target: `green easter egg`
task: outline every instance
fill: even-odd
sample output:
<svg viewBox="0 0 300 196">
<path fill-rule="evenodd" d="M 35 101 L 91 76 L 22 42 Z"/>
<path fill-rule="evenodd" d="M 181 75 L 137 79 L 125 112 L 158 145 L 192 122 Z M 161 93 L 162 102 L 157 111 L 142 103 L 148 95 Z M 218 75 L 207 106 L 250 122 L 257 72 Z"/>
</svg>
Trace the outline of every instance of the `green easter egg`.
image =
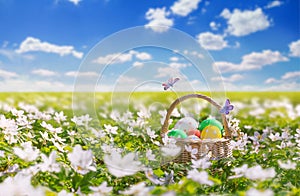
<svg viewBox="0 0 300 196">
<path fill-rule="evenodd" d="M 167 135 L 170 137 L 181 138 L 187 138 L 187 134 L 182 130 L 178 129 L 174 129 L 170 131 L 170 133 L 169 131 Z"/>
</svg>

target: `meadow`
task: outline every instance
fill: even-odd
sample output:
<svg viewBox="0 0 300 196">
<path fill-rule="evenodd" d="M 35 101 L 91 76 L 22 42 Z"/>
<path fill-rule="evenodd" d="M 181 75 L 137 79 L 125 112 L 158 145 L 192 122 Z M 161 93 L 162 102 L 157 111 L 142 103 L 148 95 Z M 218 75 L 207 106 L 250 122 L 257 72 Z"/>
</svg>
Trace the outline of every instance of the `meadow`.
<svg viewBox="0 0 300 196">
<path fill-rule="evenodd" d="M 162 153 L 161 149 L 173 143 L 172 138 L 162 137 L 160 133 L 162 124 L 169 106 L 177 97 L 187 94 L 186 92 L 149 92 L 129 94 L 125 93 L 96 93 L 91 104 L 93 111 L 84 106 L 85 94 L 76 97 L 83 99 L 73 104 L 73 93 L 0 93 L 0 195 L 155 195 L 269 195 L 300 195 L 300 98 L 300 92 L 229 92 L 225 95 L 235 107 L 227 117 L 230 127 L 233 132 L 231 141 L 232 157 L 216 160 L 210 160 L 207 154 L 199 159 L 193 159 L 187 163 L 174 163 L 174 147 L 170 147 Z M 211 109 L 210 105 L 204 101 L 190 100 L 180 105 L 172 114 L 172 121 L 169 126 L 170 130 L 178 120 L 185 116 L 190 116 L 199 121 L 209 117 L 219 117 Z M 211 96 L 208 92 L 202 93 Z"/>
</svg>

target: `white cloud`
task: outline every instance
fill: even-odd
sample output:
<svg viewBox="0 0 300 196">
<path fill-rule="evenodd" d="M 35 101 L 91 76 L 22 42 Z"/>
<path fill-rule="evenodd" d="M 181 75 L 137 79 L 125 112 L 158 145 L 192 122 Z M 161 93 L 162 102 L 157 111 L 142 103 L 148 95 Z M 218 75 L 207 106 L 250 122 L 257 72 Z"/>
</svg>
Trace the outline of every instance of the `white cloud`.
<svg viewBox="0 0 300 196">
<path fill-rule="evenodd" d="M 82 72 L 72 71 L 68 71 L 70 72 L 66 72 L 65 75 L 71 77 L 97 77 L 98 75 L 98 73 L 94 72 Z"/>
<path fill-rule="evenodd" d="M 132 77 L 124 76 L 123 75 L 118 78 L 118 82 L 122 84 L 132 84 L 137 82 L 137 79 Z"/>
<path fill-rule="evenodd" d="M 293 72 L 287 72 L 283 75 L 282 75 L 280 79 L 270 78 L 269 77 L 266 81 L 265 79 L 265 84 L 273 84 L 273 86 L 268 87 L 268 89 L 266 90 L 281 91 L 279 90 L 289 91 L 293 90 L 294 91 L 296 90 L 297 92 L 300 88 L 300 83 L 297 82 L 297 79 L 299 82 L 300 76 L 300 71 L 295 71 Z"/>
<path fill-rule="evenodd" d="M 272 84 L 276 83 L 279 84 L 290 83 L 291 81 L 295 81 L 294 82 L 298 79 L 299 81 L 300 77 L 300 71 L 295 71 L 293 72 L 287 72 L 283 75 L 282 75 L 280 79 L 270 78 L 269 78 L 266 80 L 265 81 L 266 84 Z"/>
<path fill-rule="evenodd" d="M 137 61 L 133 63 L 133 66 L 136 67 L 142 67 L 144 64 L 141 62 Z"/>
<path fill-rule="evenodd" d="M 185 50 L 184 49 L 183 54 L 188 55 L 192 55 L 197 57 L 201 59 L 205 58 L 204 57 L 204 55 L 203 54 L 196 51 L 193 51 Z M 177 53 L 179 53 L 178 51 Z"/>
<path fill-rule="evenodd" d="M 181 16 L 186 16 L 198 8 L 198 4 L 202 1 L 200 0 L 179 0 L 175 2 L 170 8 L 174 14 Z"/>
<path fill-rule="evenodd" d="M 46 42 L 43 42 L 39 39 L 32 37 L 28 37 L 20 44 L 19 49 L 16 50 L 17 53 L 36 52 L 41 51 L 39 52 L 53 53 L 58 54 L 61 56 L 69 55 L 73 55 L 74 57 L 79 58 L 79 59 L 83 57 L 83 53 L 76 51 L 73 46 L 60 46 Z"/>
<path fill-rule="evenodd" d="M 224 9 L 220 15 L 221 16 L 225 19 L 227 20 L 228 29 L 227 27 L 226 31 L 230 34 L 236 36 L 243 36 L 248 35 L 252 33 L 266 29 L 270 26 L 270 22 L 268 18 L 263 12 L 261 8 L 258 8 L 254 10 L 253 11 L 249 10 L 242 11 L 238 9 L 236 9 L 231 13 L 228 9 Z"/>
<path fill-rule="evenodd" d="M 178 57 L 172 56 L 174 57 L 170 57 L 170 61 L 176 62 L 180 59 Z"/>
<path fill-rule="evenodd" d="M 166 18 L 170 15 L 170 12 L 167 12 L 165 7 L 161 8 L 157 8 L 155 9 L 151 8 L 147 11 L 146 15 L 146 19 L 150 21 L 145 25 L 145 28 L 149 28 L 156 32 L 160 33 L 165 32 L 171 27 L 173 26 L 173 19 Z"/>
<path fill-rule="evenodd" d="M 148 60 L 152 59 L 152 57 L 149 53 L 143 52 L 139 52 L 132 50 L 127 53 L 119 53 L 109 54 L 105 56 L 101 57 L 99 57 L 92 62 L 100 64 L 102 65 L 111 64 L 116 64 L 123 63 L 131 61 L 134 56 L 138 59 L 141 60 Z"/>
<path fill-rule="evenodd" d="M 285 62 L 289 60 L 289 59 L 281 55 L 278 51 L 265 50 L 259 53 L 255 52 L 253 52 L 242 57 L 242 61 L 240 64 L 236 64 L 228 62 L 215 62 L 214 66 L 218 67 L 222 72 L 234 72 L 238 71 L 255 70 L 260 69 L 264 66 L 269 65 L 280 62 Z"/>
<path fill-rule="evenodd" d="M 213 21 L 211 23 L 210 21 L 210 25 L 209 23 L 211 29 L 215 31 L 218 30 L 218 29 L 220 26 L 221 25 Z"/>
<path fill-rule="evenodd" d="M 5 92 L 31 92 L 50 91 L 60 92 L 65 91 L 70 91 L 74 90 L 72 85 L 67 85 L 63 83 L 59 82 L 41 81 L 32 81 L 28 79 L 24 79 L 16 78 L 15 79 L 11 78 L 5 80 L 0 83 L 0 91 Z"/>
<path fill-rule="evenodd" d="M 104 65 L 109 64 L 113 64 L 111 63 L 115 64 L 127 62 L 132 60 L 132 54 L 128 53 L 123 54 L 119 53 L 115 53 L 113 54 L 109 54 L 105 56 L 101 57 L 99 57 L 95 60 L 93 62 Z"/>
<path fill-rule="evenodd" d="M 35 57 L 31 55 L 29 55 L 19 54 L 12 50 L 6 49 L 0 49 L 0 55 L 2 55 L 6 57 L 12 61 L 15 60 L 20 57 L 27 60 L 33 60 Z"/>
<path fill-rule="evenodd" d="M 266 65 L 270 65 L 274 63 L 286 61 L 288 61 L 288 58 L 285 57 L 280 54 L 280 52 L 276 51 L 267 50 L 263 50 L 261 53 L 253 52 L 247 55 L 243 56 L 243 59 L 242 64 L 246 67 L 252 67 L 252 66 L 256 68 L 259 67 Z"/>
<path fill-rule="evenodd" d="M 53 76 L 57 75 L 57 73 L 46 69 L 35 69 L 37 70 L 33 70 L 31 73 L 42 76 Z"/>
<path fill-rule="evenodd" d="M 157 71 L 157 75 L 155 75 L 155 78 L 173 77 L 180 75 L 180 73 L 178 69 L 176 69 L 169 67 L 159 67 Z"/>
<path fill-rule="evenodd" d="M 67 0 L 77 6 L 82 0 Z"/>
<path fill-rule="evenodd" d="M 183 68 L 184 68 L 188 66 L 189 66 L 191 65 L 184 63 L 172 62 L 168 65 L 172 68 L 178 69 Z"/>
<path fill-rule="evenodd" d="M 297 71 L 293 72 L 288 72 L 284 74 L 281 78 L 285 80 L 294 78 L 298 78 L 299 80 L 300 76 L 300 71 Z"/>
<path fill-rule="evenodd" d="M 296 82 L 284 82 L 277 84 L 269 87 L 263 90 L 272 91 L 299 91 L 300 87 L 300 84 Z"/>
<path fill-rule="evenodd" d="M 269 79 L 265 80 L 264 84 L 265 82 L 265 84 L 269 84 L 278 82 L 279 81 L 274 78 L 267 78 Z"/>
<path fill-rule="evenodd" d="M 18 74 L 14 72 L 11 72 L 0 69 L 0 77 L 6 79 L 16 77 L 18 76 Z"/>
<path fill-rule="evenodd" d="M 300 57 L 300 40 L 296 40 L 298 41 L 295 41 L 289 44 L 290 54 L 292 56 L 296 57 Z"/>
<path fill-rule="evenodd" d="M 200 33 L 197 37 L 198 41 L 203 48 L 209 50 L 220 50 L 226 47 L 227 47 L 227 41 L 224 40 L 223 36 L 214 34 L 209 32 L 204 32 L 206 33 Z"/>
<path fill-rule="evenodd" d="M 264 7 L 267 9 L 268 9 L 281 6 L 283 3 L 284 2 L 277 0 L 275 0 L 270 2 Z"/>
<path fill-rule="evenodd" d="M 243 75 L 239 74 L 234 74 L 230 76 L 226 78 L 227 77 L 215 77 L 211 78 L 212 81 L 216 81 L 231 82 L 235 82 L 243 79 L 244 77 Z"/>
<path fill-rule="evenodd" d="M 138 53 L 137 51 L 136 56 L 136 58 L 140 60 L 148 60 L 152 59 L 152 56 L 148 53 L 144 52 Z"/>
</svg>

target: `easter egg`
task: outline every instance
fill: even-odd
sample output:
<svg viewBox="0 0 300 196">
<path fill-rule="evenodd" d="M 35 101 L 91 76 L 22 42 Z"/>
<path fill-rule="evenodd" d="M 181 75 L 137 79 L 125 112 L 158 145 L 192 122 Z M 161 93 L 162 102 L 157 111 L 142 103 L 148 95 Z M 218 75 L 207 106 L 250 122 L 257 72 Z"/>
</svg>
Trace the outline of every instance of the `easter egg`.
<svg viewBox="0 0 300 196">
<path fill-rule="evenodd" d="M 196 130 L 198 126 L 198 122 L 194 119 L 191 117 L 185 117 L 181 119 L 175 124 L 174 128 L 177 129 L 183 130 L 186 133 L 188 133 L 189 130 Z"/>
<path fill-rule="evenodd" d="M 196 129 L 197 130 L 189 130 L 188 132 L 188 136 L 194 135 L 200 138 L 200 131 Z"/>
<path fill-rule="evenodd" d="M 179 138 L 184 138 L 182 139 L 187 138 L 187 134 L 182 130 L 178 129 L 174 129 L 170 131 L 169 131 L 167 135 L 170 137 Z"/>
<path fill-rule="evenodd" d="M 188 136 L 188 139 L 193 140 L 200 140 L 199 137 L 198 137 L 195 135 L 192 135 Z"/>
<path fill-rule="evenodd" d="M 199 130 L 201 130 L 201 139 L 217 139 L 222 137 L 223 127 L 221 123 L 217 120 L 213 119 L 207 119 L 202 122 L 201 122 L 199 126 Z"/>
</svg>

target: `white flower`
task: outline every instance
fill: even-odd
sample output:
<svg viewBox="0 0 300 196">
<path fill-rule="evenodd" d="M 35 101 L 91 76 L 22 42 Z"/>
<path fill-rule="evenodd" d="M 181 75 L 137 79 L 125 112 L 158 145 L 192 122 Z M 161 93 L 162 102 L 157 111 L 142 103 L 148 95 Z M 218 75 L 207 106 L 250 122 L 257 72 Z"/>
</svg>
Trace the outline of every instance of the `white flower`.
<svg viewBox="0 0 300 196">
<path fill-rule="evenodd" d="M 273 196 L 274 194 L 272 190 L 268 189 L 264 191 L 260 191 L 255 189 L 256 188 L 252 188 L 250 189 L 246 192 L 246 196 Z"/>
<path fill-rule="evenodd" d="M 80 116 L 79 117 L 75 116 L 70 120 L 73 122 L 78 126 L 85 126 L 87 127 L 89 122 L 93 119 L 87 114 L 86 115 Z"/>
<path fill-rule="evenodd" d="M 57 122 L 60 123 L 64 121 L 66 121 L 66 116 L 64 116 L 64 112 L 62 111 L 59 113 L 55 112 L 54 115 L 53 119 Z"/>
<path fill-rule="evenodd" d="M 45 190 L 41 187 L 33 187 L 31 184 L 31 178 L 30 176 L 26 176 L 19 174 L 15 175 L 17 176 L 11 177 L 7 177 L 0 185 L 0 196 L 10 196 L 15 195 L 13 196 L 21 195 L 25 195 L 44 196 L 45 194 Z"/>
<path fill-rule="evenodd" d="M 297 163 L 296 165 L 296 163 L 292 162 L 289 160 L 285 163 L 284 163 L 280 160 L 278 160 L 279 167 L 283 169 L 291 169 L 295 170 L 296 168 Z"/>
<path fill-rule="evenodd" d="M 30 129 L 32 128 L 31 124 L 35 122 L 33 121 L 28 121 L 27 116 L 21 115 L 23 116 L 19 116 L 16 120 L 16 124 L 21 128 L 18 129 L 22 128 L 26 128 Z"/>
<path fill-rule="evenodd" d="M 57 133 L 54 133 L 53 135 L 53 139 L 58 142 L 62 144 L 65 144 L 63 143 L 67 140 L 57 135 Z"/>
<path fill-rule="evenodd" d="M 31 142 L 24 142 L 26 143 L 22 143 L 21 146 L 23 148 L 16 147 L 12 148 L 14 149 L 14 153 L 18 156 L 25 161 L 30 162 L 30 161 L 34 161 L 39 155 L 39 151 L 35 146 L 34 148 L 31 144 Z"/>
<path fill-rule="evenodd" d="M 100 186 L 94 187 L 96 186 L 91 186 L 90 187 L 89 186 L 90 190 L 94 191 L 93 195 L 98 195 L 96 196 L 100 195 L 99 196 L 103 195 L 103 196 L 108 194 L 109 193 L 113 190 L 113 187 L 109 187 L 108 188 L 107 183 L 105 180 Z"/>
<path fill-rule="evenodd" d="M 4 158 L 5 156 L 5 152 L 1 150 L 0 151 L 0 157 Z"/>
<path fill-rule="evenodd" d="M 106 136 L 106 133 L 102 130 L 97 130 L 93 128 L 91 128 L 92 133 L 98 138 L 102 138 Z"/>
<path fill-rule="evenodd" d="M 144 168 L 140 161 L 135 160 L 135 154 L 133 153 L 129 153 L 126 155 L 122 157 L 120 153 L 115 152 L 110 155 L 107 155 L 107 153 L 104 157 L 104 161 L 106 165 L 106 166 L 111 174 L 117 177 L 122 177 L 132 175 L 139 171 L 140 171 Z"/>
<path fill-rule="evenodd" d="M 110 118 L 115 121 L 118 121 L 120 117 L 120 115 L 119 111 L 115 110 L 113 110 L 110 115 Z"/>
<path fill-rule="evenodd" d="M 67 130 L 68 135 L 71 136 L 75 136 L 76 134 L 77 133 L 73 130 Z"/>
<path fill-rule="evenodd" d="M 56 141 L 54 138 L 50 138 L 52 139 L 50 140 L 57 149 L 61 152 L 65 152 L 64 147 L 63 145 L 57 142 Z"/>
<path fill-rule="evenodd" d="M 174 157 L 179 155 L 179 154 L 182 150 L 182 148 L 181 147 L 176 145 L 176 140 L 173 138 L 169 138 L 166 133 L 165 135 L 162 139 L 164 146 L 161 147 L 162 155 L 165 156 L 169 156 Z"/>
<path fill-rule="evenodd" d="M 41 154 L 41 156 L 43 161 L 44 162 L 39 165 L 39 166 L 42 172 L 47 172 L 45 171 L 52 172 L 60 172 L 60 166 L 56 161 L 56 156 L 57 158 L 56 151 L 52 151 L 49 156 L 49 159 L 45 154 Z"/>
<path fill-rule="evenodd" d="M 137 112 L 138 117 L 142 118 L 143 119 L 147 119 L 151 117 L 151 114 L 149 110 L 148 110 L 143 106 L 141 107 L 139 112 Z"/>
<path fill-rule="evenodd" d="M 118 135 L 117 129 L 118 131 L 118 127 L 117 126 L 113 126 L 104 124 L 105 130 L 106 132 L 111 133 L 116 135 L 117 133 Z"/>
<path fill-rule="evenodd" d="M 82 148 L 80 145 L 76 145 L 73 149 L 72 153 L 69 153 L 68 155 L 68 159 L 70 160 L 72 168 L 77 172 L 84 175 L 90 171 L 96 171 L 96 168 L 92 165 L 93 163 L 93 154 L 91 150 L 82 150 Z"/>
<path fill-rule="evenodd" d="M 56 133 L 61 133 L 62 132 L 62 128 L 61 127 L 55 128 L 50 124 L 47 124 L 44 120 L 41 124 L 41 126 L 45 128 L 51 132 Z"/>
<path fill-rule="evenodd" d="M 198 152 L 198 149 L 196 148 L 194 148 L 190 145 L 185 145 L 185 150 L 190 153 L 192 159 L 196 159 L 196 158 L 195 154 L 196 156 Z"/>
<path fill-rule="evenodd" d="M 230 143 L 231 148 L 235 150 L 244 150 L 245 146 L 246 146 L 248 141 L 246 140 L 247 141 L 243 140 L 239 140 L 237 141 L 231 140 Z"/>
<path fill-rule="evenodd" d="M 267 134 L 266 133 L 260 134 L 260 133 L 256 131 L 255 133 L 254 131 L 254 136 L 252 136 L 248 137 L 252 140 L 254 145 L 259 145 L 259 142 L 264 140 L 267 136 Z"/>
<path fill-rule="evenodd" d="M 207 172 L 205 171 L 203 171 L 199 172 L 198 170 L 194 169 L 189 171 L 188 170 L 188 174 L 187 178 L 192 179 L 192 180 L 201 184 L 212 186 L 214 184 L 213 181 L 209 180 L 209 176 Z"/>
<path fill-rule="evenodd" d="M 74 196 L 74 194 L 73 193 L 69 193 L 65 190 L 61 190 L 57 195 L 58 196 Z"/>
<path fill-rule="evenodd" d="M 86 125 L 93 119 L 91 118 L 90 118 L 89 114 L 85 114 L 87 115 L 83 115 L 80 117 L 82 121 L 84 124 L 84 125 L 88 126 Z"/>
<path fill-rule="evenodd" d="M 276 145 L 277 148 L 282 149 L 293 146 L 294 145 L 291 141 L 287 141 L 287 142 L 282 141 L 279 147 L 279 145 Z"/>
<path fill-rule="evenodd" d="M 169 156 L 173 157 L 177 156 L 181 153 L 182 149 L 181 147 L 174 144 L 175 145 L 169 145 L 163 146 L 161 147 L 162 155 L 167 157 Z"/>
<path fill-rule="evenodd" d="M 13 116 L 18 116 L 16 117 L 21 116 L 25 113 L 24 112 L 23 110 L 18 110 L 14 108 L 13 109 L 12 107 L 11 112 Z"/>
<path fill-rule="evenodd" d="M 163 196 L 176 196 L 176 193 L 173 191 L 169 191 L 167 192 L 162 195 Z"/>
<path fill-rule="evenodd" d="M 150 149 L 151 150 L 147 150 L 146 153 L 146 158 L 151 161 L 155 161 L 156 159 L 155 160 L 155 156 L 156 155 L 152 154 L 152 150 Z"/>
<path fill-rule="evenodd" d="M 265 113 L 265 109 L 258 107 L 260 108 L 256 108 L 250 111 L 249 112 L 250 115 L 253 116 L 259 117 L 261 115 Z"/>
<path fill-rule="evenodd" d="M 128 190 L 120 191 L 120 193 L 126 195 L 143 196 L 149 195 L 149 193 L 148 193 L 150 189 L 147 187 L 146 186 L 145 182 L 141 182 L 135 185 L 132 185 Z"/>
<path fill-rule="evenodd" d="M 244 128 L 249 130 L 253 128 L 252 127 L 251 125 L 244 125 Z"/>
<path fill-rule="evenodd" d="M 75 116 L 70 120 L 73 122 L 78 126 L 84 125 L 82 118 Z"/>
<path fill-rule="evenodd" d="M 298 129 L 297 127 L 295 136 L 296 138 L 300 138 L 300 129 Z M 299 105 L 300 106 L 300 105 Z M 300 107 L 299 107 L 300 108 Z"/>
<path fill-rule="evenodd" d="M 249 165 L 245 164 L 240 167 L 233 168 L 232 171 L 236 173 L 235 174 L 234 176 L 229 176 L 228 179 L 238 178 L 244 176 L 248 168 L 248 166 Z"/>
<path fill-rule="evenodd" d="M 18 164 L 14 164 L 14 165 L 8 167 L 8 169 L 4 172 L 7 173 L 14 173 L 19 171 L 19 165 Z"/>
<path fill-rule="evenodd" d="M 26 112 L 29 113 L 34 113 L 38 111 L 38 108 L 36 106 L 27 104 L 21 102 L 17 105 Z"/>
<path fill-rule="evenodd" d="M 5 119 L 7 118 L 3 115 L 0 115 L 0 127 L 2 130 L 2 132 L 4 135 L 5 140 L 10 144 L 17 143 L 18 127 L 16 123 L 13 119 Z"/>
<path fill-rule="evenodd" d="M 28 176 L 33 176 L 37 174 L 40 170 L 39 166 L 37 165 L 39 164 L 34 164 L 36 165 L 33 165 L 29 167 L 25 168 L 18 172 L 20 173 L 20 174 Z"/>
<path fill-rule="evenodd" d="M 192 166 L 194 169 L 203 168 L 201 169 L 206 169 L 210 167 L 212 163 L 211 163 L 207 157 L 204 157 L 204 158 L 196 160 L 191 159 L 193 160 L 191 160 L 192 164 Z"/>
<path fill-rule="evenodd" d="M 281 134 L 281 138 L 285 140 L 287 140 L 291 139 L 287 130 L 283 131 Z"/>
<path fill-rule="evenodd" d="M 171 115 L 172 116 L 179 118 L 181 115 L 176 107 L 172 112 Z"/>
<path fill-rule="evenodd" d="M 160 111 L 159 112 L 159 113 L 161 117 L 160 121 L 163 126 L 163 124 L 164 123 L 167 113 L 167 111 L 166 110 L 162 110 Z M 169 124 L 171 124 L 172 123 L 172 119 L 169 119 Z"/>
<path fill-rule="evenodd" d="M 155 134 L 155 131 L 153 131 L 149 128 L 147 128 L 146 131 L 147 131 L 147 135 L 151 138 L 151 140 L 156 138 L 157 137 L 159 136 Z"/>
<path fill-rule="evenodd" d="M 269 178 L 274 178 L 276 174 L 274 168 L 261 169 L 263 168 L 259 165 L 255 166 L 247 169 L 247 171 L 245 173 L 245 177 L 252 180 L 265 180 Z"/>
<path fill-rule="evenodd" d="M 269 138 L 272 140 L 270 141 L 275 141 L 283 139 L 281 138 L 279 133 L 277 132 L 276 134 L 275 132 L 275 136 L 272 132 L 269 136 Z"/>
</svg>

